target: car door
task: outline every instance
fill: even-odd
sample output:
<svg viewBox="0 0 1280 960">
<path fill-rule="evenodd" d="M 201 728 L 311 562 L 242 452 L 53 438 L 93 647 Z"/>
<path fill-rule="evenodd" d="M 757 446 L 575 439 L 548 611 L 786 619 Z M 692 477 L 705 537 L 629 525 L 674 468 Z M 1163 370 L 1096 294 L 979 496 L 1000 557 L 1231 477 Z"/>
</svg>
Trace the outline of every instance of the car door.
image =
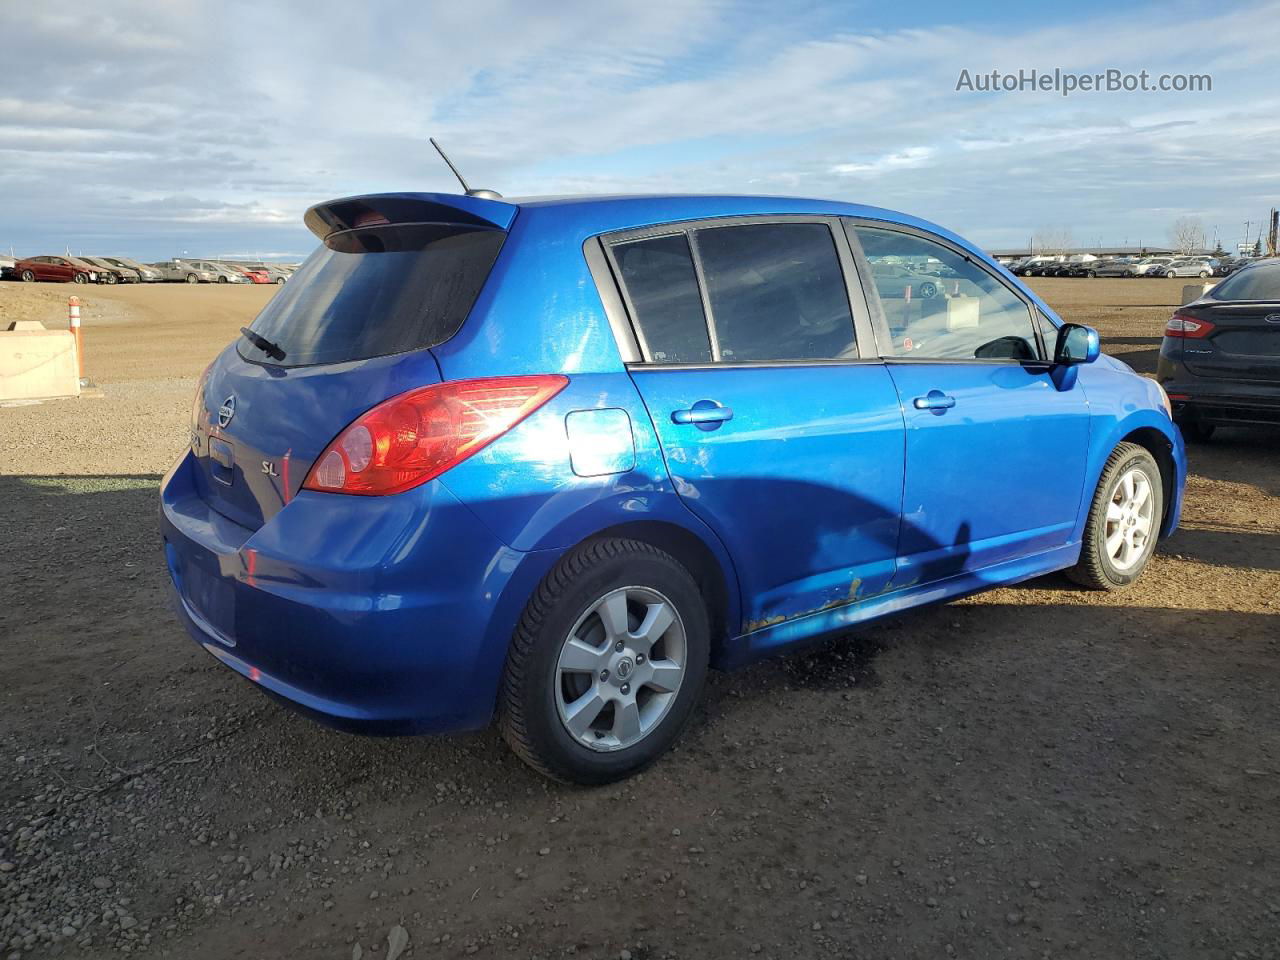
<svg viewBox="0 0 1280 960">
<path fill-rule="evenodd" d="M 744 634 L 883 591 L 894 574 L 902 487 L 903 420 L 892 379 L 875 355 L 866 309 L 837 219 L 784 217 L 722 220 L 609 236 L 603 242 L 624 297 L 635 340 L 635 361 L 628 368 L 650 414 L 676 490 L 685 505 L 719 537 L 733 558 L 743 602 Z"/>
<path fill-rule="evenodd" d="M 895 588 L 978 570 L 1066 545 L 1070 541 L 1080 507 L 1090 426 L 1088 404 L 1082 387 L 1056 388 L 1032 303 L 974 256 L 952 242 L 920 230 L 854 220 L 846 221 L 854 259 L 863 274 L 875 327 L 891 340 L 879 345 L 903 406 L 907 430 L 902 526 Z M 899 291 L 878 286 L 874 263 L 887 257 L 907 261 L 935 256 L 955 273 L 937 297 L 908 299 Z"/>
<path fill-rule="evenodd" d="M 74 270 L 68 260 L 60 257 L 50 257 L 48 267 L 49 279 L 60 281 L 70 281 L 74 279 Z"/>
</svg>

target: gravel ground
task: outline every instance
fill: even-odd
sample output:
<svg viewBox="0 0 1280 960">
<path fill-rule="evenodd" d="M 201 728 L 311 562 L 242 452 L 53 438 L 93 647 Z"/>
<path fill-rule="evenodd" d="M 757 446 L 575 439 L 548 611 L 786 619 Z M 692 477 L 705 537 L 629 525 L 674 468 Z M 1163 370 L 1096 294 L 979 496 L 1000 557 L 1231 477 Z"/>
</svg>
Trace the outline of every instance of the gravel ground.
<svg viewBox="0 0 1280 960">
<path fill-rule="evenodd" d="M 470 957 L 897 957 L 1268 958 L 1280 955 L 1280 669 L 1280 436 L 1236 429 L 1192 450 L 1185 523 L 1134 589 L 1110 596 L 1078 591 L 1056 576 L 899 617 L 807 652 L 713 678 L 681 747 L 649 772 L 621 785 L 588 791 L 545 783 L 510 756 L 492 731 L 465 737 L 367 740 L 325 730 L 260 697 L 192 645 L 166 608 L 155 521 L 157 477 L 182 448 L 194 377 L 273 291 L 249 288 L 117 287 L 85 292 L 88 371 L 103 395 L 0 411 L 0 957 Z M 1181 281 L 1033 280 L 1067 318 L 1100 326 L 1106 348 L 1148 373 Z M 0 284 L 0 319 L 31 316 L 62 323 L 68 286 Z"/>
</svg>

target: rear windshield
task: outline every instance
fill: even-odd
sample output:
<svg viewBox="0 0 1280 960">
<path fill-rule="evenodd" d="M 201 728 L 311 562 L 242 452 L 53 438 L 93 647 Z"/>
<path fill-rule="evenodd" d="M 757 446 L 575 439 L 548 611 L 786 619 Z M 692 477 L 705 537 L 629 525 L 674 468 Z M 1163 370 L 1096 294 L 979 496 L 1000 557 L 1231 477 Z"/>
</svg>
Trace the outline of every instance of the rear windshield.
<svg viewBox="0 0 1280 960">
<path fill-rule="evenodd" d="M 260 339 L 257 344 L 242 336 L 237 349 L 246 360 L 285 366 L 323 364 L 365 359 L 438 345 L 451 337 L 465 320 L 491 269 L 506 235 L 503 231 L 450 224 L 401 224 L 358 228 L 333 235 L 292 276 L 249 327 Z"/>
<path fill-rule="evenodd" d="M 1221 300 L 1268 301 L 1280 301 L 1280 263 L 1250 267 L 1240 270 L 1218 284 L 1210 293 L 1211 298 Z"/>
</svg>

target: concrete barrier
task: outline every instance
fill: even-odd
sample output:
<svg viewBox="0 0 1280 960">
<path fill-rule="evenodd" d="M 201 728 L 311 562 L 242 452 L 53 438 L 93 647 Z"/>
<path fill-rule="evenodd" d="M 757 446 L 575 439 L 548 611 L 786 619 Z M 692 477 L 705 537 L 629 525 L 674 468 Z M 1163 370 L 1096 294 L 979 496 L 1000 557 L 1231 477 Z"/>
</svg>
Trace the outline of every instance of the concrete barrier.
<svg viewBox="0 0 1280 960">
<path fill-rule="evenodd" d="M 1216 280 L 1212 282 L 1203 282 L 1192 284 L 1185 284 L 1182 289 L 1181 303 L 1184 305 L 1198 299 L 1218 284 Z"/>
<path fill-rule="evenodd" d="M 80 396 L 80 383 L 75 335 L 69 330 L 47 330 L 38 321 L 14 321 L 0 333 L 0 401 L 49 399 Z"/>
</svg>

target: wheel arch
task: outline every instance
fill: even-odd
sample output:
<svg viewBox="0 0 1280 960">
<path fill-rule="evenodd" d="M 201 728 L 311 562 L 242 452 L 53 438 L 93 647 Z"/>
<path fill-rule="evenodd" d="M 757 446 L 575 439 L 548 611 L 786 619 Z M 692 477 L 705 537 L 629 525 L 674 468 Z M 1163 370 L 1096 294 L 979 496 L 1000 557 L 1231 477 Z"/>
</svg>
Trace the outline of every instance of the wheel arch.
<svg viewBox="0 0 1280 960">
<path fill-rule="evenodd" d="M 495 575 L 505 580 L 485 628 L 475 666 L 476 680 L 486 692 L 486 709 L 466 725 L 476 728 L 491 720 L 498 702 L 502 672 L 519 618 L 540 584 L 564 556 L 600 539 L 623 538 L 644 542 L 669 554 L 688 569 L 706 600 L 711 626 L 711 664 L 720 664 L 731 640 L 737 636 L 741 622 L 741 605 L 737 576 L 729 556 L 708 529 L 704 535 L 693 526 L 698 521 L 684 511 L 692 522 L 687 525 L 675 514 L 628 519 L 608 514 L 596 516 L 591 528 L 553 546 L 545 546 L 526 552 L 508 549 L 506 562 L 493 564 Z M 502 574 L 501 568 L 509 564 L 509 571 Z"/>
<path fill-rule="evenodd" d="M 727 573 L 716 553 L 704 540 L 687 528 L 664 520 L 645 519 L 620 523 L 598 531 L 570 549 L 574 550 L 589 542 L 616 537 L 645 542 L 669 554 L 684 566 L 693 577 L 706 602 L 711 628 L 711 659 L 715 664 L 728 641 L 737 635 L 736 624 L 740 622 L 735 578 L 730 588 L 731 571 Z"/>
<path fill-rule="evenodd" d="M 1175 505 L 1175 484 L 1177 480 L 1177 463 L 1174 456 L 1173 441 L 1164 433 L 1152 426 L 1145 426 L 1133 430 L 1121 437 L 1119 442 L 1128 442 L 1142 447 L 1148 451 L 1156 462 L 1161 474 L 1162 496 L 1163 511 L 1160 530 L 1162 538 L 1167 535 L 1170 517 Z"/>
</svg>

